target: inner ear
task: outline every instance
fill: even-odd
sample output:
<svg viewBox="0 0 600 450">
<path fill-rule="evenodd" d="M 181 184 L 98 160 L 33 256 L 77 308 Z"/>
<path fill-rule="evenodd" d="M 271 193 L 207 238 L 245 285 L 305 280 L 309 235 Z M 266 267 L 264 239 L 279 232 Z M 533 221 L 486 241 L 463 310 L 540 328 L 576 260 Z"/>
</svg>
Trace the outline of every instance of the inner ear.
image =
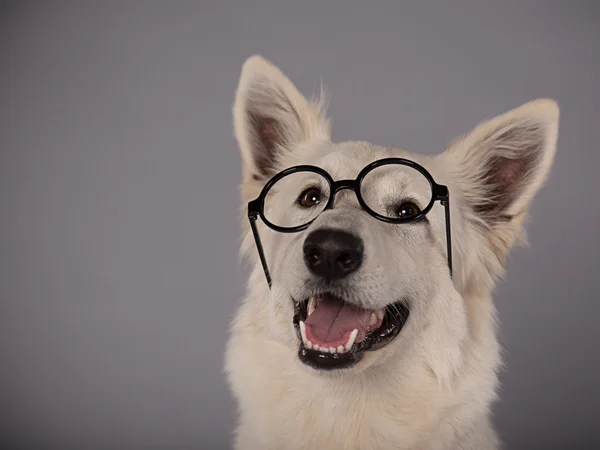
<svg viewBox="0 0 600 450">
<path fill-rule="evenodd" d="M 496 143 L 494 150 L 486 163 L 482 178 L 483 183 L 487 186 L 488 197 L 485 202 L 475 205 L 475 210 L 480 213 L 506 219 L 511 218 L 506 213 L 509 209 L 524 192 L 530 184 L 531 179 L 543 153 L 543 146 L 545 141 L 543 129 L 535 124 L 528 124 L 509 129 L 496 136 L 490 137 L 492 141 Z"/>
<path fill-rule="evenodd" d="M 251 128 L 254 132 L 254 136 L 251 137 L 252 141 L 254 160 L 256 171 L 252 174 L 253 179 L 258 181 L 263 180 L 273 174 L 273 163 L 276 159 L 278 147 L 284 138 L 284 134 L 281 128 L 281 124 L 274 118 L 262 116 L 259 114 L 249 112 L 249 120 Z"/>
</svg>

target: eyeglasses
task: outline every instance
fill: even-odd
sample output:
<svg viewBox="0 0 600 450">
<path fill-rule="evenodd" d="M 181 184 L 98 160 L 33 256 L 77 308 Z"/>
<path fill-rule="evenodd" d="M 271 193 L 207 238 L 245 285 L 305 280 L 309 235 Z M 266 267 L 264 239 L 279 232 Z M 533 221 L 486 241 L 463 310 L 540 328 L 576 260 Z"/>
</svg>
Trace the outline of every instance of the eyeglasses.
<svg viewBox="0 0 600 450">
<path fill-rule="evenodd" d="M 391 224 L 403 224 L 423 219 L 438 200 L 445 209 L 447 253 L 450 276 L 452 275 L 451 233 L 450 226 L 449 192 L 447 187 L 436 183 L 430 173 L 418 163 L 402 158 L 385 158 L 373 162 L 366 166 L 354 180 L 342 180 L 334 181 L 330 174 L 318 167 L 310 165 L 298 165 L 283 170 L 268 181 L 257 198 L 248 203 L 248 217 L 266 279 L 270 289 L 272 282 L 256 222 L 260 218 L 270 228 L 277 232 L 288 233 L 299 232 L 308 228 L 323 211 L 333 208 L 336 194 L 346 189 L 354 192 L 359 203 L 363 210 L 376 219 Z M 418 198 L 407 198 L 403 192 L 409 184 L 412 191 L 420 192 Z"/>
</svg>

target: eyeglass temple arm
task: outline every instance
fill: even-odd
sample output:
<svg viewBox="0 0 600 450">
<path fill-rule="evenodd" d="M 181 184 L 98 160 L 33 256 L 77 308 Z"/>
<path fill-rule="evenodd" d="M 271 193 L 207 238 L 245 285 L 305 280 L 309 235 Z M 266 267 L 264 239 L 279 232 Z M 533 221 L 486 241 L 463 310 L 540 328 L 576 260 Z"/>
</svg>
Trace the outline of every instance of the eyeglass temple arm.
<svg viewBox="0 0 600 450">
<path fill-rule="evenodd" d="M 438 197 L 445 210 L 446 235 L 447 245 L 447 249 L 448 263 L 451 279 L 453 274 L 452 259 L 451 231 L 450 216 L 449 193 L 448 187 L 439 185 L 438 184 L 437 188 L 439 192 Z"/>
<path fill-rule="evenodd" d="M 258 213 L 249 213 L 248 217 L 253 235 L 255 240 L 261 263 L 268 283 L 269 289 L 271 289 L 272 283 L 270 274 L 268 269 L 266 260 L 261 240 L 258 231 L 256 223 L 258 217 Z"/>
</svg>

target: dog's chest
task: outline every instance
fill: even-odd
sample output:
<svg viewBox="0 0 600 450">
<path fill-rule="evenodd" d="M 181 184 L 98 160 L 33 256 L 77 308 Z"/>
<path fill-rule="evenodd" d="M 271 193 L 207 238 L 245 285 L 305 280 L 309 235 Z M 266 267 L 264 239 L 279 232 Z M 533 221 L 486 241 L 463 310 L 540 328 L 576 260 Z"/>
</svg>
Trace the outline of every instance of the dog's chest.
<svg viewBox="0 0 600 450">
<path fill-rule="evenodd" d="M 262 434 L 268 441 L 268 448 L 303 449 L 359 449 L 363 450 L 414 449 L 426 422 L 426 415 L 424 411 L 413 410 L 409 411 L 395 395 L 382 396 L 371 391 L 350 387 L 345 391 L 341 388 L 332 389 L 314 388 L 308 387 L 302 396 L 295 395 L 298 391 L 294 389 L 288 390 L 288 395 L 279 396 L 276 407 L 264 410 L 263 425 L 267 425 Z"/>
</svg>

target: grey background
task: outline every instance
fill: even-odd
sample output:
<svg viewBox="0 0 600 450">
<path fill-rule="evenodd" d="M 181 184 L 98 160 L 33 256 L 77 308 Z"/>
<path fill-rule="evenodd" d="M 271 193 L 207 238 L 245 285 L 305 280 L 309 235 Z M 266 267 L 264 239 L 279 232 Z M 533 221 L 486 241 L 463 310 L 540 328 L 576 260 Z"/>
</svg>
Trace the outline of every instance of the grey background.
<svg viewBox="0 0 600 450">
<path fill-rule="evenodd" d="M 496 290 L 507 364 L 495 420 L 508 449 L 600 448 L 599 326 L 600 292 L 597 273 L 599 216 L 600 122 L 600 9 L 594 2 L 520 1 L 386 2 L 299 0 L 295 2 L 217 1 L 2 2 L 0 13 L 0 118 L 0 439 L 18 448 L 107 449 L 228 449 L 235 411 L 221 372 L 228 323 L 243 292 L 245 269 L 238 263 L 240 159 L 232 133 L 231 107 L 241 64 L 252 53 L 261 53 L 281 67 L 307 96 L 318 92 L 321 78 L 331 93 L 335 140 L 362 139 L 423 152 L 440 152 L 448 141 L 485 119 L 539 96 L 556 97 L 562 109 L 559 148 L 552 176 L 533 206 L 529 231 L 532 247 L 512 252 L 507 278 Z"/>
</svg>

